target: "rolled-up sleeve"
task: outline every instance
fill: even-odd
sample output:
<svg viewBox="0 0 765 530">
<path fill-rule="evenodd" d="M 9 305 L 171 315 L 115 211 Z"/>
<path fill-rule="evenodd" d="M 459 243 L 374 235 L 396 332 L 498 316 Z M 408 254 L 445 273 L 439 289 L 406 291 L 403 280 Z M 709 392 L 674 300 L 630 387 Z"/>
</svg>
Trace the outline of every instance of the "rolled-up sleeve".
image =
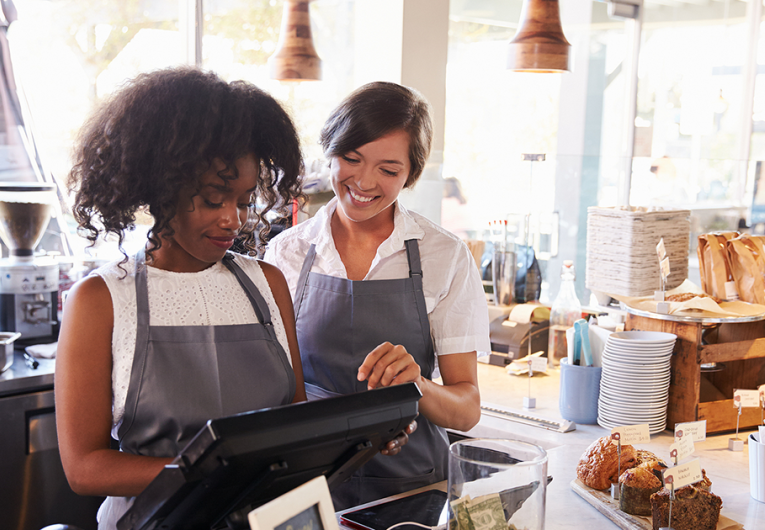
<svg viewBox="0 0 765 530">
<path fill-rule="evenodd" d="M 435 306 L 429 316 L 434 346 L 437 355 L 444 355 L 476 351 L 480 356 L 490 354 L 489 325 L 488 308 L 479 272 L 471 253 L 463 242 L 459 242 L 452 259 L 452 264 L 448 277 L 448 286 L 443 290 L 440 299 L 435 302 Z"/>
</svg>

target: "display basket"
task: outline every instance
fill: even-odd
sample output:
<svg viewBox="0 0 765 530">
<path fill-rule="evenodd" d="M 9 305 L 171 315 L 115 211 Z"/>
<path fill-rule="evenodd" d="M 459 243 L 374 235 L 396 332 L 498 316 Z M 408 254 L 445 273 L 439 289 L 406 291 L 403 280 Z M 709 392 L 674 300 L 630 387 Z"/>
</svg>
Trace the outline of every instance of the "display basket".
<svg viewBox="0 0 765 530">
<path fill-rule="evenodd" d="M 669 290 L 680 285 L 688 277 L 688 268 L 690 233 L 690 210 L 666 210 L 637 207 L 589 207 L 587 226 L 586 285 L 588 289 L 612 295 L 631 296 L 648 296 L 661 288 L 657 250 L 658 243 L 662 238 L 670 263 L 670 272 L 664 290 Z"/>
</svg>

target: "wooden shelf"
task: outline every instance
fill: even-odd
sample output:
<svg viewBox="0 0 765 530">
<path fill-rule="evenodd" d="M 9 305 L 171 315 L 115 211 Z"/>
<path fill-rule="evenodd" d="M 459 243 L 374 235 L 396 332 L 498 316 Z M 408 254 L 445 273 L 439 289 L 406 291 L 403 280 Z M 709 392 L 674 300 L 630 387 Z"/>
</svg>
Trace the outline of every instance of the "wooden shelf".
<svg viewBox="0 0 765 530">
<path fill-rule="evenodd" d="M 707 433 L 736 430 L 737 415 L 733 406 L 732 396 L 735 389 L 755 389 L 760 384 L 765 383 L 765 321 L 732 323 L 706 324 L 694 322 L 675 322 L 628 314 L 625 329 L 631 330 L 661 331 L 675 334 L 677 338 L 671 361 L 671 375 L 667 416 L 667 429 L 673 430 L 676 423 L 707 419 Z M 739 422 L 739 429 L 761 425 L 761 409 L 743 409 Z M 702 377 L 724 396 L 730 395 L 731 399 L 702 401 L 701 388 Z M 702 372 L 701 363 L 725 363 L 725 369 L 717 372 Z"/>
</svg>

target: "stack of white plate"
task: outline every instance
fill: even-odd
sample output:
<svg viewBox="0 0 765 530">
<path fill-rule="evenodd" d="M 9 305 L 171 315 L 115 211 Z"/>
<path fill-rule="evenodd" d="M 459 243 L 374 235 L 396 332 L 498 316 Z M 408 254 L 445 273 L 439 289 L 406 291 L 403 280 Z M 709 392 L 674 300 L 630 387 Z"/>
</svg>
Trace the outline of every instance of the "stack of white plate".
<svg viewBox="0 0 765 530">
<path fill-rule="evenodd" d="M 601 381 L 598 405 L 598 424 L 609 429 L 620 426 L 648 423 L 651 435 L 663 431 L 666 426 L 667 409 L 670 375 L 670 362 L 676 335 L 662 332 L 626 331 L 610 334 L 603 352 Z"/>
</svg>

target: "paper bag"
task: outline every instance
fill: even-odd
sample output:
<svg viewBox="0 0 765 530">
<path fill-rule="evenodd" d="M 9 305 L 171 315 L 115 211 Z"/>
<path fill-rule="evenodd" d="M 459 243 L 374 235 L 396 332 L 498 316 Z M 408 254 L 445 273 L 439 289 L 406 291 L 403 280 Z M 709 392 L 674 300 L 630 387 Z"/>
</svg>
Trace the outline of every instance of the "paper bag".
<svg viewBox="0 0 765 530">
<path fill-rule="evenodd" d="M 702 289 L 705 293 L 715 296 L 721 299 L 727 299 L 725 283 L 732 280 L 732 275 L 728 252 L 726 245 L 727 241 L 739 236 L 739 232 L 715 232 L 698 236 L 698 244 L 697 251 L 699 260 Z"/>
<path fill-rule="evenodd" d="M 727 241 L 726 246 L 728 251 L 732 276 L 741 300 L 751 303 L 760 304 L 765 304 L 765 239 L 761 236 L 754 236 L 743 234 L 738 237 Z"/>
</svg>

